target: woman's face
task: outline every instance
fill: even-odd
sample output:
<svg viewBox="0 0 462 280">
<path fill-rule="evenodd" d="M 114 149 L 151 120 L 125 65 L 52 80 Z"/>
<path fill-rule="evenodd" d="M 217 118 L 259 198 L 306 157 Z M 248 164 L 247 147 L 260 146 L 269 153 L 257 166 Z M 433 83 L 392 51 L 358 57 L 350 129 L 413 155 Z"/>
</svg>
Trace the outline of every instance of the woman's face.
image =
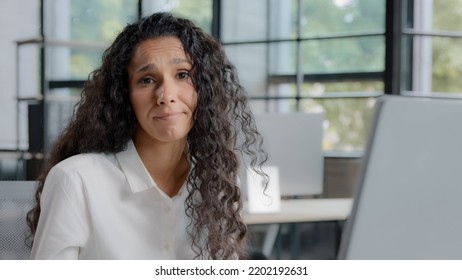
<svg viewBox="0 0 462 280">
<path fill-rule="evenodd" d="M 193 124 L 193 117 L 197 102 L 197 94 L 191 79 L 191 70 L 192 66 L 188 59 L 180 41 L 174 37 L 163 37 L 165 38 L 150 39 L 139 44 L 135 51 L 128 68 L 130 92 L 130 100 L 139 124 L 135 137 L 162 142 L 171 142 L 185 140 Z"/>
</svg>

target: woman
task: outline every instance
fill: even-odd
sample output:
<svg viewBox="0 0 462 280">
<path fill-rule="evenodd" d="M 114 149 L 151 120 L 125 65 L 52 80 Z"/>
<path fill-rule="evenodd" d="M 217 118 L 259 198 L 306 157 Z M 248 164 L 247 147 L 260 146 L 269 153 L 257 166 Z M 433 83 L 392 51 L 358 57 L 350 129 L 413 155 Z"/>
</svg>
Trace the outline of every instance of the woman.
<svg viewBox="0 0 462 280">
<path fill-rule="evenodd" d="M 52 149 L 47 166 L 39 178 L 39 187 L 36 194 L 36 206 L 28 213 L 28 223 L 34 238 L 31 257 L 41 259 L 226 259 L 241 257 L 245 251 L 246 227 L 240 216 L 242 206 L 241 195 L 237 183 L 239 152 L 249 154 L 253 159 L 251 167 L 261 174 L 261 165 L 267 157 L 261 149 L 261 138 L 256 129 L 243 89 L 238 81 L 235 69 L 228 60 L 220 44 L 188 20 L 176 18 L 166 13 L 156 13 L 126 27 L 104 53 L 101 66 L 91 74 L 83 90 L 82 100 L 68 126 Z"/>
</svg>

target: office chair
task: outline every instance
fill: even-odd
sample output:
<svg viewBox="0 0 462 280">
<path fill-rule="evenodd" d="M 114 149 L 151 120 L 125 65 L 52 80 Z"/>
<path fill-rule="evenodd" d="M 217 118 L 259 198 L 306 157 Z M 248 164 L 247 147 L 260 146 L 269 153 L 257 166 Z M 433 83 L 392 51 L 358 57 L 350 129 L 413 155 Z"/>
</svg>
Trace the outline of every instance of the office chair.
<svg viewBox="0 0 462 280">
<path fill-rule="evenodd" d="M 0 260 L 8 260 L 29 259 L 30 248 L 26 245 L 26 239 L 28 232 L 26 221 L 26 214 L 33 206 L 33 199 L 35 191 L 36 181 L 0 181 Z"/>
</svg>

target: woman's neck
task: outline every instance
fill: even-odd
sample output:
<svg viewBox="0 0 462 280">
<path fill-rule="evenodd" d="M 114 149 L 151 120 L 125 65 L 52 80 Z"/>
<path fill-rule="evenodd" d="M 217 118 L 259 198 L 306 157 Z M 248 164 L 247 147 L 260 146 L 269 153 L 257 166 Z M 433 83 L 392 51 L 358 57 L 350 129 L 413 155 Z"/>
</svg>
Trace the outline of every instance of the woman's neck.
<svg viewBox="0 0 462 280">
<path fill-rule="evenodd" d="M 171 197 L 175 196 L 179 191 L 186 180 L 190 168 L 185 149 L 186 147 L 186 139 L 167 143 L 143 140 L 135 137 L 133 140 L 137 151 L 145 167 L 159 188 L 166 194 Z"/>
</svg>

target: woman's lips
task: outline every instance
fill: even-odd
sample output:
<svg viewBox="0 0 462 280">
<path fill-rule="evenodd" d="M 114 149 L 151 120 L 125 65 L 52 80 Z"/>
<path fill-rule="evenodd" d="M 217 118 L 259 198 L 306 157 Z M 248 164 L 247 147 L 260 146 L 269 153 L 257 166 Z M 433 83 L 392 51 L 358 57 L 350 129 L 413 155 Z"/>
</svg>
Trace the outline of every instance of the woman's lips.
<svg viewBox="0 0 462 280">
<path fill-rule="evenodd" d="M 183 114 L 182 112 L 168 112 L 170 113 L 165 113 L 157 115 L 154 117 L 155 119 L 166 120 L 172 119 L 177 117 Z"/>
</svg>

